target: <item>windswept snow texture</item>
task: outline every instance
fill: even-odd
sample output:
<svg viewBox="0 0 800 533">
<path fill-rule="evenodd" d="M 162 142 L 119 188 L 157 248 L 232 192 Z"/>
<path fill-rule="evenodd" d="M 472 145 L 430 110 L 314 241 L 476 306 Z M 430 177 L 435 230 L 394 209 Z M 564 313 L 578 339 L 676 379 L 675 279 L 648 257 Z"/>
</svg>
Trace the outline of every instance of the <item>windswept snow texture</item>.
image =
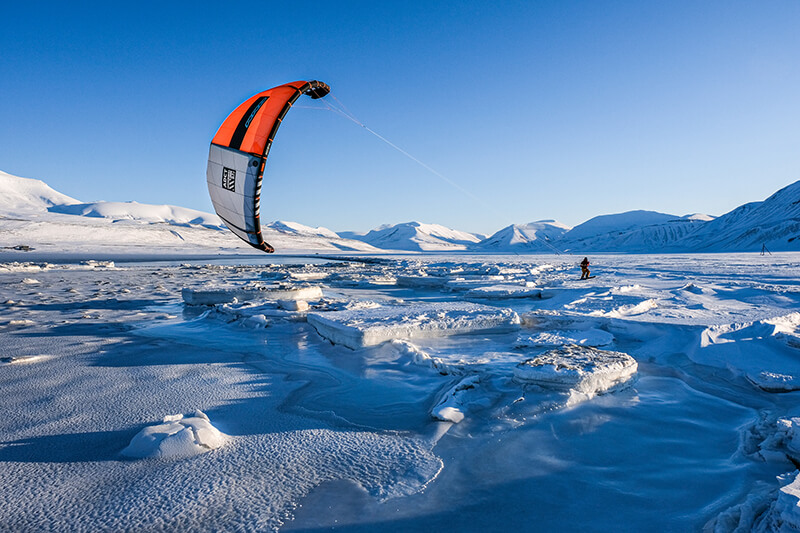
<svg viewBox="0 0 800 533">
<path fill-rule="evenodd" d="M 648 531 L 657 515 L 659 531 L 789 531 L 799 525 L 800 395 L 800 289 L 797 253 L 772 255 L 591 255 L 594 279 L 580 282 L 576 256 L 363 256 L 305 259 L 270 256 L 251 261 L 100 261 L 94 256 L 70 264 L 22 261 L 0 263 L 0 530 L 17 531 L 456 531 L 529 531 Z M 51 194 L 34 183 L 35 198 Z"/>
</svg>

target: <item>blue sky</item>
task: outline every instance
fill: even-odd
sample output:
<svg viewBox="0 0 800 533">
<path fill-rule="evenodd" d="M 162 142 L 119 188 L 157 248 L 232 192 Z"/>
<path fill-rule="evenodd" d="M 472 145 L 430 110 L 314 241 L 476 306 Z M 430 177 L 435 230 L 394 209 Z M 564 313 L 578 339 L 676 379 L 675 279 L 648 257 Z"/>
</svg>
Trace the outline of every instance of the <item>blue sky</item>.
<svg viewBox="0 0 800 533">
<path fill-rule="evenodd" d="M 748 201 L 760 200 L 800 177 L 800 6 L 796 0 L 761 2 L 721 1 L 327 2 L 130 3 L 40 2 L 0 2 L 0 171 L 44 180 L 56 189 L 84 201 L 106 200 L 178 205 L 212 211 L 204 180 L 208 145 L 220 122 L 246 97 L 273 86 L 303 78 L 327 81 L 338 100 L 365 124 L 453 182 L 441 179 L 355 124 L 304 98 L 288 115 L 270 153 L 262 196 L 262 220 L 292 220 L 335 230 L 368 230 L 380 224 L 417 220 L 488 234 L 506 225 L 553 218 L 573 226 L 597 215 L 644 209 L 681 215 L 698 211 L 718 215 Z"/>
</svg>

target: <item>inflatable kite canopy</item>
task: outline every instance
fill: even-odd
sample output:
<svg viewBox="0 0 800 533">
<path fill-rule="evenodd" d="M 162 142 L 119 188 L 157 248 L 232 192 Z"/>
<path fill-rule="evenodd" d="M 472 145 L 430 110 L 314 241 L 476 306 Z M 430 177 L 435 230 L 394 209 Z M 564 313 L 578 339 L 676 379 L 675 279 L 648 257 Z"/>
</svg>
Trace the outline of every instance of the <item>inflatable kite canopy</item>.
<svg viewBox="0 0 800 533">
<path fill-rule="evenodd" d="M 314 80 L 288 83 L 254 95 L 238 106 L 224 121 L 211 142 L 207 170 L 207 185 L 215 211 L 233 233 L 254 247 L 269 253 L 274 252 L 274 248 L 264 241 L 261 231 L 260 218 L 260 191 L 265 165 L 273 140 L 284 117 L 294 103 L 301 95 L 306 94 L 315 99 L 323 97 L 331 91 L 327 84 Z"/>
</svg>

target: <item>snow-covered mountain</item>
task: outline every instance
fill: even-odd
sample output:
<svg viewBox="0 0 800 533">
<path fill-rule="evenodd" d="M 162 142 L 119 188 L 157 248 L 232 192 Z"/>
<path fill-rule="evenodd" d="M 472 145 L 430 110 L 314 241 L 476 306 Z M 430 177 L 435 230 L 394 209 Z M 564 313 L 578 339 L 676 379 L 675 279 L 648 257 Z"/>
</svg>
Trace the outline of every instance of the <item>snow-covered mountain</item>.
<svg viewBox="0 0 800 533">
<path fill-rule="evenodd" d="M 765 245 L 770 251 L 800 251 L 800 180 L 781 189 L 762 202 L 753 202 L 745 204 L 709 222 L 687 237 L 682 244 L 688 249 L 700 251 L 758 251 Z"/>
<path fill-rule="evenodd" d="M 595 217 L 566 233 L 556 245 L 564 251 L 573 251 L 577 253 L 600 252 L 618 252 L 641 253 L 662 251 L 674 247 L 680 247 L 683 239 L 713 218 L 706 215 L 693 214 L 682 217 L 650 211 L 632 211 L 625 213 Z"/>
<path fill-rule="evenodd" d="M 323 237 L 331 239 L 342 239 L 343 237 L 328 229 L 323 227 L 319 227 L 315 228 L 294 222 L 286 221 L 277 221 L 266 224 L 262 227 L 262 231 L 267 228 L 282 233 L 289 235 Z"/>
<path fill-rule="evenodd" d="M 277 221 L 261 226 L 265 240 L 284 253 L 355 251 L 373 253 L 392 251 L 441 252 L 464 251 L 499 253 L 551 253 L 559 251 L 581 254 L 604 252 L 636 253 L 683 252 L 757 252 L 765 245 L 770 251 L 800 251 L 800 185 L 800 180 L 782 189 L 763 201 L 747 203 L 718 218 L 700 214 L 681 216 L 641 210 L 595 217 L 573 228 L 552 220 L 546 220 L 506 227 L 489 237 L 452 229 L 441 225 L 416 222 L 381 226 L 365 234 L 350 232 L 336 233 L 324 227 L 313 228 L 295 222 Z M 102 202 L 86 203 L 56 191 L 40 180 L 23 178 L 0 172 L 0 247 L 29 246 L 56 252 L 138 247 L 144 250 L 180 249 L 182 253 L 216 253 L 221 250 L 237 253 L 256 253 L 249 246 L 232 235 L 216 215 L 179 206 L 142 204 L 135 202 Z"/>
<path fill-rule="evenodd" d="M 214 214 L 177 206 L 143 204 L 135 202 L 103 202 L 85 203 L 56 191 L 40 180 L 23 178 L 0 172 L 0 248 L 29 247 L 45 253 L 99 253 L 206 254 L 224 251 L 228 253 L 259 253 L 229 232 L 219 218 Z M 291 222 L 278 221 L 261 227 L 265 240 L 283 253 L 333 252 L 350 251 L 375 252 L 381 251 L 363 242 L 344 239 L 324 228 L 312 228 Z"/>
<path fill-rule="evenodd" d="M 6 213 L 12 213 L 20 211 L 37 211 L 47 209 L 54 206 L 59 206 L 81 203 L 75 199 L 54 190 L 41 180 L 17 177 L 4 172 L 0 171 L 0 210 Z"/>
<path fill-rule="evenodd" d="M 438 224 L 426 224 L 418 222 L 408 222 L 399 224 L 381 226 L 363 235 L 353 232 L 341 233 L 351 238 L 360 240 L 377 248 L 388 250 L 421 251 L 461 251 L 466 250 L 483 240 L 483 235 L 454 230 Z"/>
<path fill-rule="evenodd" d="M 747 203 L 717 218 L 696 214 L 679 217 L 654 212 L 638 211 L 594 218 L 566 233 L 561 241 L 554 244 L 562 249 L 578 253 L 601 252 L 651 253 L 658 252 L 759 252 L 765 245 L 769 251 L 800 251 L 800 180 L 778 191 L 764 201 Z"/>
<path fill-rule="evenodd" d="M 645 226 L 662 224 L 674 220 L 677 216 L 651 211 L 637 210 L 622 213 L 596 216 L 572 228 L 564 238 L 572 242 L 608 234 L 628 231 Z"/>
<path fill-rule="evenodd" d="M 535 252 L 552 253 L 556 250 L 551 243 L 558 241 L 570 230 L 569 226 L 554 220 L 542 220 L 520 225 L 511 225 L 504 228 L 475 245 L 475 249 L 488 252 L 525 253 Z"/>
</svg>

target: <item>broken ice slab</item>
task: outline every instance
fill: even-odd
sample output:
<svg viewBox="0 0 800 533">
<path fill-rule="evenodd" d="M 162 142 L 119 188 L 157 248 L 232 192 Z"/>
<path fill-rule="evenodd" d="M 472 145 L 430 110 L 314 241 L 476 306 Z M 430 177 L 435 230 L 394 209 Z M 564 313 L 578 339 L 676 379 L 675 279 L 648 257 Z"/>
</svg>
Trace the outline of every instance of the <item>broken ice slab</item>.
<svg viewBox="0 0 800 533">
<path fill-rule="evenodd" d="M 745 376 L 751 383 L 763 390 L 769 392 L 787 392 L 800 390 L 800 377 L 790 374 L 766 371 L 762 371 L 757 373 L 746 373 Z"/>
<path fill-rule="evenodd" d="M 397 286 L 401 287 L 422 288 L 442 288 L 449 279 L 449 278 L 434 276 L 397 276 L 396 281 Z"/>
<path fill-rule="evenodd" d="M 520 335 L 515 343 L 515 347 L 520 348 L 528 348 L 569 345 L 598 346 L 608 345 L 614 341 L 613 335 L 606 331 L 594 328 L 578 331 L 543 332 L 533 335 Z"/>
<path fill-rule="evenodd" d="M 487 276 L 485 277 L 481 276 L 479 277 L 473 277 L 469 278 L 459 277 L 455 279 L 452 279 L 446 282 L 445 287 L 447 289 L 454 292 L 463 291 L 467 291 L 471 289 L 487 286 L 489 284 L 505 280 L 504 276 Z"/>
<path fill-rule="evenodd" d="M 536 357 L 518 364 L 514 370 L 514 379 L 519 382 L 533 384 L 546 388 L 583 393 L 591 396 L 611 390 L 631 380 L 637 372 L 638 365 L 634 358 L 624 353 L 604 350 L 586 346 L 570 345 L 548 351 Z"/>
<path fill-rule="evenodd" d="M 518 329 L 520 322 L 519 316 L 513 310 L 466 302 L 440 302 L 366 309 L 351 309 L 339 311 L 308 313 L 307 320 L 319 334 L 333 343 L 343 345 L 353 349 L 361 347 L 376 345 L 389 340 L 446 336 L 459 334 L 512 331 Z"/>
<path fill-rule="evenodd" d="M 316 300 L 322 298 L 323 294 L 321 289 L 316 286 L 305 286 L 303 287 L 250 288 L 191 289 L 186 287 L 182 289 L 183 300 L 190 305 L 212 305 L 257 299 L 292 300 Z"/>
<path fill-rule="evenodd" d="M 522 285 L 500 284 L 497 285 L 478 287 L 468 290 L 465 297 L 470 298 L 501 299 L 514 298 L 542 298 L 546 297 L 543 293 L 541 288 L 524 286 Z"/>
</svg>

